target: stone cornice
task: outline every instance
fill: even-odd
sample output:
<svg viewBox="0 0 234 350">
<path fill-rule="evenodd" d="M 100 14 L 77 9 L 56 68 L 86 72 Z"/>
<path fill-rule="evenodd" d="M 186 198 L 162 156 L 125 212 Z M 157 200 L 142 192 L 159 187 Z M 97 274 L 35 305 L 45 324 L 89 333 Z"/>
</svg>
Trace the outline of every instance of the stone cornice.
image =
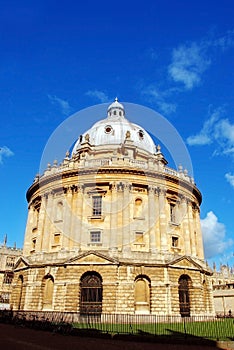
<svg viewBox="0 0 234 350">
<path fill-rule="evenodd" d="M 75 170 L 71 170 L 65 171 L 61 173 L 51 174 L 53 175 L 42 176 L 38 182 L 32 184 L 29 188 L 27 192 L 26 197 L 29 202 L 34 193 L 45 186 L 54 182 L 58 182 L 57 187 L 62 188 L 64 184 L 65 179 L 83 176 L 93 174 L 127 174 L 135 176 L 140 176 L 167 181 L 172 183 L 185 189 L 190 191 L 197 199 L 200 206 L 202 200 L 202 196 L 200 192 L 197 187 L 193 184 L 176 176 L 172 174 L 165 173 L 156 171 L 144 170 L 137 168 L 115 168 L 109 167 L 105 168 L 95 169 L 91 168 Z M 58 183 L 61 182 L 61 184 Z"/>
</svg>

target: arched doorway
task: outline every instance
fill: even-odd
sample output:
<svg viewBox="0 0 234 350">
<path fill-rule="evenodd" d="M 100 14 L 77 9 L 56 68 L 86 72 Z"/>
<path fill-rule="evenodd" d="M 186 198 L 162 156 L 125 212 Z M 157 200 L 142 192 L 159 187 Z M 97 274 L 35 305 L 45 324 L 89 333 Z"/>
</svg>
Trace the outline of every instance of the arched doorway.
<svg viewBox="0 0 234 350">
<path fill-rule="evenodd" d="M 179 286 L 178 290 L 179 294 L 179 301 L 180 313 L 182 317 L 189 317 L 190 315 L 190 295 L 189 290 L 191 286 L 191 281 L 190 277 L 186 275 L 182 275 L 179 279 Z"/>
<path fill-rule="evenodd" d="M 146 276 L 141 275 L 136 277 L 135 282 L 134 302 L 135 308 L 135 313 L 138 314 L 149 314 L 150 312 L 150 281 L 147 276 Z"/>
<path fill-rule="evenodd" d="M 102 280 L 101 276 L 97 273 L 92 271 L 93 272 L 87 272 L 81 277 L 80 284 L 80 314 L 100 314 L 102 311 Z"/>
<path fill-rule="evenodd" d="M 45 310 L 51 310 L 52 308 L 53 300 L 54 282 L 54 278 L 49 274 L 45 276 L 42 283 L 43 294 L 43 298 L 42 309 Z"/>
</svg>

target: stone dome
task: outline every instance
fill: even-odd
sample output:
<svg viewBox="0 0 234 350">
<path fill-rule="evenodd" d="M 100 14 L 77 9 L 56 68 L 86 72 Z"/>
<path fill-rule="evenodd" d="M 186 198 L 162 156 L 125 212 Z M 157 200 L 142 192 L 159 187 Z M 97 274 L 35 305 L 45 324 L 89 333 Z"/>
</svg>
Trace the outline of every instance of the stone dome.
<svg viewBox="0 0 234 350">
<path fill-rule="evenodd" d="M 156 153 L 156 147 L 149 133 L 140 126 L 136 124 L 132 123 L 125 118 L 125 113 L 124 106 L 120 103 L 119 103 L 117 97 L 114 102 L 108 107 L 107 112 L 107 118 L 101 120 L 96 123 L 88 130 L 83 134 L 82 134 L 74 145 L 72 153 L 76 153 L 82 146 L 83 142 L 89 142 L 91 146 L 116 145 L 120 145 L 124 143 L 128 140 L 134 146 L 147 152 L 147 153 L 154 154 Z"/>
</svg>

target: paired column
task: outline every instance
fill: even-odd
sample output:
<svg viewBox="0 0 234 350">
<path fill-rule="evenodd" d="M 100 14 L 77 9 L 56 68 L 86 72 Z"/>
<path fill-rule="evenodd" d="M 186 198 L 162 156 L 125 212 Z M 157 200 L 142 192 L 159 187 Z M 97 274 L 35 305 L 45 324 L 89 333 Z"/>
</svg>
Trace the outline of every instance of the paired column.
<svg viewBox="0 0 234 350">
<path fill-rule="evenodd" d="M 168 250 L 167 228 L 167 220 L 165 203 L 166 197 L 166 190 L 162 188 L 160 188 L 159 191 L 159 218 L 160 236 L 160 250 L 164 252 Z"/>
<path fill-rule="evenodd" d="M 156 226 L 157 216 L 155 202 L 155 189 L 153 186 L 149 186 L 148 191 L 148 209 L 149 217 L 148 221 L 149 229 L 149 247 L 151 252 L 154 253 L 157 251 L 156 246 Z"/>
<path fill-rule="evenodd" d="M 130 241 L 131 239 L 130 234 L 131 236 L 130 227 L 130 184 L 126 182 L 126 183 L 123 184 L 123 194 L 122 211 L 122 215 L 123 219 L 122 224 L 122 239 L 123 251 L 129 251 L 130 245 Z"/>
<path fill-rule="evenodd" d="M 72 190 L 69 186 L 67 189 L 66 187 L 66 193 L 64 197 L 64 208 L 63 227 L 62 231 L 63 237 L 63 239 L 62 244 L 63 248 L 69 248 L 70 243 L 71 227 L 71 222 L 72 214 L 71 216 L 72 201 L 73 193 L 72 195 Z"/>
<path fill-rule="evenodd" d="M 53 196 L 53 192 L 51 192 L 44 196 L 44 215 L 45 217 L 44 222 L 44 226 L 42 222 L 41 228 L 42 227 L 43 227 L 43 231 L 41 237 L 41 251 L 48 251 L 51 239 L 51 235 L 53 219 L 53 209 L 55 209 L 53 204 L 54 199 Z"/>
<path fill-rule="evenodd" d="M 111 193 L 110 218 L 110 231 L 109 246 L 110 250 L 115 251 L 118 249 L 118 214 L 119 216 L 118 209 L 118 200 L 117 196 L 118 196 L 117 190 L 117 186 L 115 182 L 112 185 L 111 189 Z"/>
<path fill-rule="evenodd" d="M 198 208 L 196 208 L 195 211 L 195 219 L 194 217 L 195 223 L 196 238 L 197 246 L 197 254 L 198 258 L 203 259 L 204 259 L 204 255 L 203 242 L 201 229 L 200 218 L 200 213 Z"/>
<path fill-rule="evenodd" d="M 34 211 L 33 204 L 31 204 L 28 211 L 28 215 L 26 229 L 24 241 L 24 255 L 28 255 L 30 252 L 32 243 L 31 239 L 32 241 L 33 232 L 32 234 L 33 224 L 33 219 Z"/>
<path fill-rule="evenodd" d="M 190 236 L 191 250 L 191 254 L 194 256 L 198 255 L 197 254 L 196 245 L 197 247 L 196 236 L 194 232 L 195 231 L 194 226 L 193 208 L 193 207 L 191 202 L 188 202 L 188 218 L 189 224 Z"/>
<path fill-rule="evenodd" d="M 73 214 L 75 216 L 75 220 L 76 224 L 74 228 L 74 235 L 75 243 L 79 248 L 82 244 L 82 239 L 84 239 L 82 236 L 82 232 L 83 214 L 83 206 L 84 198 L 83 187 L 81 186 L 77 186 L 77 192 L 76 205 Z"/>
</svg>

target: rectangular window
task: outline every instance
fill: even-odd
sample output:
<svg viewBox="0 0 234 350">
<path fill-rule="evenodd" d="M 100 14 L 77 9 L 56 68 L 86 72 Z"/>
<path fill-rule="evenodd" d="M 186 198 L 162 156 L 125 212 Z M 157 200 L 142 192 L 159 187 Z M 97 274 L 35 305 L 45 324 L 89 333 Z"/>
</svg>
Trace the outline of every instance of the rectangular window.
<svg viewBox="0 0 234 350">
<path fill-rule="evenodd" d="M 14 266 L 15 261 L 15 257 L 10 257 L 9 255 L 6 260 L 6 268 L 13 268 Z"/>
<path fill-rule="evenodd" d="M 32 239 L 32 250 L 34 251 L 36 247 L 36 238 Z"/>
<path fill-rule="evenodd" d="M 93 202 L 92 209 L 93 207 L 92 211 L 92 215 L 95 216 L 101 216 L 102 214 L 102 196 L 93 196 L 92 198 Z"/>
<path fill-rule="evenodd" d="M 178 241 L 179 241 L 178 237 L 173 236 L 172 239 L 172 247 L 178 247 Z"/>
<path fill-rule="evenodd" d="M 136 244 L 142 244 L 143 242 L 143 232 L 135 232 L 135 238 Z"/>
<path fill-rule="evenodd" d="M 4 274 L 4 278 L 3 283 L 6 284 L 11 284 L 13 279 L 13 273 L 9 272 L 7 272 Z"/>
<path fill-rule="evenodd" d="M 101 231 L 91 231 L 90 234 L 90 242 L 93 243 L 100 243 L 101 241 Z"/>
<path fill-rule="evenodd" d="M 170 203 L 170 221 L 173 223 L 177 222 L 176 221 L 176 214 L 175 216 L 176 205 L 172 203 Z"/>
<path fill-rule="evenodd" d="M 55 245 L 59 245 L 60 243 L 60 234 L 59 233 L 55 233 L 54 236 L 54 243 Z"/>
<path fill-rule="evenodd" d="M 0 301 L 1 303 L 5 303 L 8 304 L 10 299 L 10 294 L 9 293 L 5 293 L 3 292 L 0 296 Z"/>
</svg>

